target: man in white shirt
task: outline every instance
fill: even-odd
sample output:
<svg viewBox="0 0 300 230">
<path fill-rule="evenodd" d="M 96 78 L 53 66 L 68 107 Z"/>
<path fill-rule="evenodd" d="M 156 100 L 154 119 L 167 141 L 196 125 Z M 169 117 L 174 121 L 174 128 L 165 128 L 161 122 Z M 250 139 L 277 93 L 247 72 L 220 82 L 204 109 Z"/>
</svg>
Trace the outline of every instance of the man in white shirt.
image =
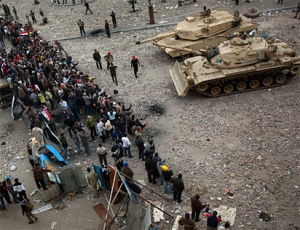
<svg viewBox="0 0 300 230">
<path fill-rule="evenodd" d="M 122 136 L 122 140 L 124 151 L 124 153 L 125 157 L 132 158 L 130 147 L 131 147 L 131 143 L 128 138 L 127 135 L 128 134 L 124 134 L 123 138 Z"/>
<path fill-rule="evenodd" d="M 62 99 L 60 99 L 60 101 L 59 105 L 62 111 L 67 111 L 68 110 L 68 106 L 67 102 Z"/>
</svg>

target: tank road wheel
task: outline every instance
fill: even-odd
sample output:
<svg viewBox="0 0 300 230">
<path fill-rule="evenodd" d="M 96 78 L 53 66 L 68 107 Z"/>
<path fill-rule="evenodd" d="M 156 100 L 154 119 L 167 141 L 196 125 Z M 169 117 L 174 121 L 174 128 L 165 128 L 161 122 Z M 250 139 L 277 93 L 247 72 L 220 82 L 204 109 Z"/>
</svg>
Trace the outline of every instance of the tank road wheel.
<svg viewBox="0 0 300 230">
<path fill-rule="evenodd" d="M 261 12 L 260 11 L 259 9 L 253 7 L 251 8 L 250 8 L 246 11 L 245 16 L 249 18 L 254 18 L 259 16 Z"/>
<path fill-rule="evenodd" d="M 238 91 L 242 91 L 246 89 L 247 86 L 245 82 L 239 82 L 236 87 Z"/>
<path fill-rule="evenodd" d="M 294 75 L 296 75 L 300 73 L 300 66 L 295 66 L 291 69 L 291 73 Z"/>
<path fill-rule="evenodd" d="M 249 82 L 251 83 L 249 84 L 251 89 L 254 89 L 258 87 L 260 83 L 259 84 L 259 80 L 255 79 Z"/>
<path fill-rule="evenodd" d="M 196 86 L 198 91 L 203 92 L 207 90 L 208 88 L 208 84 L 206 83 L 202 83 Z"/>
<path fill-rule="evenodd" d="M 212 86 L 211 93 L 213 96 L 216 96 L 221 93 L 221 88 L 217 86 L 214 86 L 213 88 Z"/>
<path fill-rule="evenodd" d="M 273 82 L 273 78 L 269 77 L 267 77 L 263 79 L 263 85 L 266 87 L 270 86 Z"/>
<path fill-rule="evenodd" d="M 224 89 L 223 89 L 226 94 L 228 94 L 232 92 L 234 88 L 232 84 L 229 84 L 225 86 Z"/>
<path fill-rule="evenodd" d="M 277 76 L 275 80 L 277 84 L 281 84 L 285 82 L 287 78 L 285 75 L 281 75 Z"/>
</svg>

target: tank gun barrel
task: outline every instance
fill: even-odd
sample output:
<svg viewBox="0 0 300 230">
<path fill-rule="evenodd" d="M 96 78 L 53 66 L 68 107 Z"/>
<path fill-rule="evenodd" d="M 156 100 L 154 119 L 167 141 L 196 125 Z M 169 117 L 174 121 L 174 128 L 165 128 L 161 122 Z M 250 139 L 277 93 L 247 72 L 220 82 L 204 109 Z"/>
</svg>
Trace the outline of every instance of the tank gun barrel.
<svg viewBox="0 0 300 230">
<path fill-rule="evenodd" d="M 154 37 L 139 41 L 136 42 L 136 44 L 141 44 L 152 41 L 158 41 L 162 39 L 167 37 L 171 37 L 176 35 L 176 32 L 174 31 L 172 32 L 167 33 L 159 35 L 158 35 Z"/>
<path fill-rule="evenodd" d="M 159 44 L 159 46 L 163 48 L 167 48 L 177 50 L 184 51 L 189 53 L 193 53 L 195 55 L 200 56 L 205 54 L 206 52 L 207 54 L 207 51 L 202 49 L 196 50 L 195 50 L 188 48 L 184 48 L 183 46 L 183 48 L 172 46 Z M 155 42 L 154 45 L 156 45 Z"/>
</svg>

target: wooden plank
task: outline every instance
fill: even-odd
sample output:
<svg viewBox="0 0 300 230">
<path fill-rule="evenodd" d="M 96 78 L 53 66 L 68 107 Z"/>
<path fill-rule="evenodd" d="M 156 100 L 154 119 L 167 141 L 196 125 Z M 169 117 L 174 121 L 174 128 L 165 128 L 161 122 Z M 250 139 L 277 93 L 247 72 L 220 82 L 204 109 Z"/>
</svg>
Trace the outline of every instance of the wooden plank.
<svg viewBox="0 0 300 230">
<path fill-rule="evenodd" d="M 106 209 L 102 203 L 100 203 L 94 206 L 93 207 L 94 210 L 99 217 L 102 222 L 106 221 L 105 220 L 106 215 L 107 215 L 107 219 L 108 225 L 112 220 L 112 219 L 110 215 L 108 214 Z"/>
</svg>

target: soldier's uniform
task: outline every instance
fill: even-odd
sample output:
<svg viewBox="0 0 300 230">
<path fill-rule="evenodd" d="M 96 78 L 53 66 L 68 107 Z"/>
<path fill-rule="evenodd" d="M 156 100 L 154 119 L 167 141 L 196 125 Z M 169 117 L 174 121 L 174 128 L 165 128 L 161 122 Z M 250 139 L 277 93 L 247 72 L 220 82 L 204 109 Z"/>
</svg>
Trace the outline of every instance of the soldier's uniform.
<svg viewBox="0 0 300 230">
<path fill-rule="evenodd" d="M 105 20 L 105 27 L 106 33 L 108 37 L 109 39 L 111 35 L 110 33 L 109 24 L 107 21 L 107 20 Z"/>
<path fill-rule="evenodd" d="M 114 11 L 112 11 L 110 15 L 112 17 L 113 27 L 116 28 L 117 26 L 116 17 Z"/>
<path fill-rule="evenodd" d="M 82 37 L 84 33 L 85 36 L 86 34 L 84 28 L 84 22 L 82 20 L 78 20 L 77 23 L 79 27 L 81 35 Z"/>
</svg>

